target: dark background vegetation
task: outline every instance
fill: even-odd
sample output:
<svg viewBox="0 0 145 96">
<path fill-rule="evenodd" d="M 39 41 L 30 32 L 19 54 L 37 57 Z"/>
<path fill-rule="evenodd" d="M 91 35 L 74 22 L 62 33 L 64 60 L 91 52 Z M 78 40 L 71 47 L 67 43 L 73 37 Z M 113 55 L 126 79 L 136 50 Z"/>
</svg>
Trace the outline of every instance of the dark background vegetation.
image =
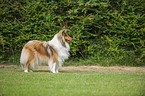
<svg viewBox="0 0 145 96">
<path fill-rule="evenodd" d="M 80 62 L 85 65 L 101 65 L 108 66 L 115 65 L 138 66 L 143 66 L 145 61 L 145 4 L 145 0 L 1 0 L 0 3 L 0 62 L 4 63 L 7 61 L 17 63 L 19 63 L 20 54 L 23 46 L 30 40 L 39 40 L 46 41 L 51 40 L 54 35 L 60 30 L 64 28 L 68 30 L 68 34 L 73 37 L 73 41 L 70 43 L 71 49 L 71 56 L 69 61 Z"/>
</svg>

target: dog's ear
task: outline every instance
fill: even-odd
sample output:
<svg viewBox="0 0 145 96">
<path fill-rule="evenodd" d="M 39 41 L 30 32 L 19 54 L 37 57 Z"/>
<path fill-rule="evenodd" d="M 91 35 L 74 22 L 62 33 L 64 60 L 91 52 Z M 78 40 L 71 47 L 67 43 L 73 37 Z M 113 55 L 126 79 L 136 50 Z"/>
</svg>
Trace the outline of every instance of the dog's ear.
<svg viewBox="0 0 145 96">
<path fill-rule="evenodd" d="M 60 30 L 58 34 L 60 35 L 58 36 L 65 36 L 65 35 L 67 31 L 66 29 L 62 29 L 64 30 Z"/>
<path fill-rule="evenodd" d="M 67 31 L 66 29 L 62 32 L 62 36 L 65 36 Z"/>
</svg>

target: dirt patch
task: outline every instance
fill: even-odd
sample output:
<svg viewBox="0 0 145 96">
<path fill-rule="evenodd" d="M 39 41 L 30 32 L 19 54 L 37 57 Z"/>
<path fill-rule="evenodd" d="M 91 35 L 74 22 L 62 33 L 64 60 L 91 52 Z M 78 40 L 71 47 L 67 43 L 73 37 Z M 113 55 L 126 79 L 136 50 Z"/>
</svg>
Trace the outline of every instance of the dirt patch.
<svg viewBox="0 0 145 96">
<path fill-rule="evenodd" d="M 131 67 L 121 66 L 123 67 L 115 66 L 110 67 L 96 66 L 64 66 L 59 69 L 62 71 L 78 71 L 76 70 L 80 71 L 84 71 L 95 70 L 119 70 L 134 71 L 145 72 L 145 66 L 143 67 Z M 47 66 L 39 66 L 38 69 L 35 70 L 49 70 L 49 67 Z"/>
<path fill-rule="evenodd" d="M 2 64 L 4 65 L 0 65 L 0 68 L 6 68 L 11 67 L 15 68 L 20 67 L 16 65 L 12 65 Z"/>
<path fill-rule="evenodd" d="M 145 66 L 141 67 L 134 67 L 120 66 L 122 67 L 118 66 L 107 67 L 99 66 L 64 66 L 62 67 L 58 70 L 63 71 L 82 71 L 97 70 L 121 70 L 132 71 L 145 72 Z M 5 68 L 10 67 L 17 68 L 21 69 L 21 67 L 16 65 L 0 65 L 1 68 Z M 39 67 L 34 70 L 49 70 L 49 67 L 47 66 L 37 66 Z"/>
</svg>

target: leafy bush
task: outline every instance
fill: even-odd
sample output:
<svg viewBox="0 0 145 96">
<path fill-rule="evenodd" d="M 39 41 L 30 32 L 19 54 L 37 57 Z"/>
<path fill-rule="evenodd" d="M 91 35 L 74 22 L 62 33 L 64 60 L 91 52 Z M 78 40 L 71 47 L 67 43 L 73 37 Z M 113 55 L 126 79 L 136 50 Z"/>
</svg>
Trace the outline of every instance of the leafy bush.
<svg viewBox="0 0 145 96">
<path fill-rule="evenodd" d="M 145 6 L 144 8 L 145 1 L 143 0 L 135 1 L 137 0 L 78 0 L 80 1 L 72 0 L 64 0 L 60 1 L 56 0 L 20 0 L 16 1 L 12 0 L 2 0 L 0 6 L 0 18 L 1 22 L 0 35 L 0 52 L 1 54 L 0 58 L 4 60 L 7 57 L 15 56 L 19 54 L 24 44 L 30 40 L 43 40 L 47 41 L 52 39 L 53 35 L 57 33 L 60 30 L 64 28 L 68 29 L 68 33 L 72 36 L 74 40 L 70 43 L 71 49 L 71 56 L 77 58 L 81 58 L 89 60 L 89 59 L 95 62 L 101 63 L 103 59 L 110 60 L 108 64 L 110 66 L 112 62 L 125 65 L 129 64 L 130 65 L 143 65 L 145 61 L 145 49 L 144 45 L 145 39 L 145 18 L 144 14 Z M 98 59 L 102 57 L 102 60 Z M 111 57 L 113 59 L 107 59 Z M 6 54 L 10 54 L 9 56 Z"/>
</svg>

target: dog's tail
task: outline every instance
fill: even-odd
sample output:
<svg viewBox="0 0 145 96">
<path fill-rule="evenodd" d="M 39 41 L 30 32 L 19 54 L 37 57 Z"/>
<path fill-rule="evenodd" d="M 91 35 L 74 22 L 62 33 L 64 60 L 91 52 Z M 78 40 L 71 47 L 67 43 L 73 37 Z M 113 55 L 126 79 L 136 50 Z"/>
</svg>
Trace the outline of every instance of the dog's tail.
<svg viewBox="0 0 145 96">
<path fill-rule="evenodd" d="M 25 66 L 24 65 L 24 64 L 20 63 L 22 68 L 23 70 Z"/>
<path fill-rule="evenodd" d="M 23 48 L 22 53 L 21 51 L 20 63 L 22 68 L 24 69 L 25 66 L 28 60 L 29 54 L 29 53 L 27 49 Z"/>
</svg>

